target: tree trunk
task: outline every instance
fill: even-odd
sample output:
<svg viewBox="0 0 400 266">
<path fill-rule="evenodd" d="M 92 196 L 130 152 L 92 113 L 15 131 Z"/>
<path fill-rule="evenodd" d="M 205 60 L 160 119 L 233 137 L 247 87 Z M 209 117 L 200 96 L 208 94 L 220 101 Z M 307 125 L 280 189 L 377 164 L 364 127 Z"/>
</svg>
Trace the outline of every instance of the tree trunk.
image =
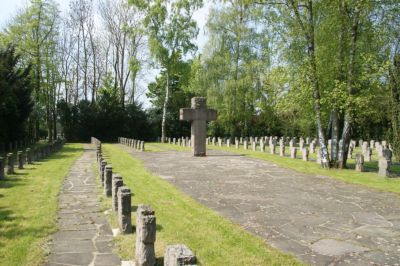
<svg viewBox="0 0 400 266">
<path fill-rule="evenodd" d="M 315 50 L 315 33 L 314 24 L 313 9 L 312 0 L 308 0 L 308 23 L 309 33 L 305 35 L 308 39 L 308 51 L 310 62 L 311 67 L 309 75 L 313 91 L 314 103 L 314 108 L 316 116 L 316 122 L 318 133 L 318 138 L 320 147 L 321 165 L 324 168 L 329 168 L 329 156 L 322 124 L 321 119 L 320 89 L 317 74 L 317 70 Z"/>
<path fill-rule="evenodd" d="M 400 115 L 400 54 L 395 54 L 394 56 L 392 70 L 391 68 L 389 73 L 390 81 L 391 105 L 392 114 L 391 112 L 391 121 L 393 134 L 392 138 L 393 148 L 393 152 L 398 161 L 400 161 L 400 127 L 399 123 Z"/>
<path fill-rule="evenodd" d="M 331 113 L 331 161 L 331 165 L 336 166 L 338 160 L 339 154 L 339 123 L 338 114 L 337 110 L 332 110 Z"/>
<path fill-rule="evenodd" d="M 310 68 L 308 74 L 310 81 L 313 93 L 315 114 L 318 137 L 320 148 L 321 166 L 324 168 L 329 168 L 329 156 L 322 124 L 321 119 L 321 102 L 320 89 L 317 74 L 317 68 L 315 50 L 315 30 L 314 26 L 313 5 L 313 0 L 308 0 L 307 7 L 307 21 L 303 21 L 303 20 L 300 14 L 299 7 L 298 3 L 293 0 L 288 0 L 288 2 L 292 8 L 295 15 L 297 21 L 303 32 L 308 45 L 307 50 L 310 63 Z"/>
<path fill-rule="evenodd" d="M 162 122 L 161 128 L 162 130 L 161 142 L 164 143 L 166 139 L 166 131 L 165 129 L 166 125 L 166 121 L 167 107 L 169 99 L 169 74 L 168 69 L 166 73 L 167 78 L 166 87 L 166 91 L 164 103 L 163 107 Z"/>
<path fill-rule="evenodd" d="M 354 81 L 354 76 L 355 62 L 357 43 L 358 32 L 359 18 L 359 10 L 356 8 L 352 25 L 351 36 L 351 47 L 349 61 L 349 67 L 347 81 L 347 87 L 349 98 L 351 98 L 355 94 Z M 349 106 L 345 112 L 344 125 L 342 135 L 342 145 L 340 149 L 341 154 L 340 158 L 341 160 L 339 163 L 339 168 L 346 168 L 347 164 L 347 158 L 348 152 L 351 136 L 351 132 L 354 120 L 354 112 L 352 106 Z"/>
</svg>

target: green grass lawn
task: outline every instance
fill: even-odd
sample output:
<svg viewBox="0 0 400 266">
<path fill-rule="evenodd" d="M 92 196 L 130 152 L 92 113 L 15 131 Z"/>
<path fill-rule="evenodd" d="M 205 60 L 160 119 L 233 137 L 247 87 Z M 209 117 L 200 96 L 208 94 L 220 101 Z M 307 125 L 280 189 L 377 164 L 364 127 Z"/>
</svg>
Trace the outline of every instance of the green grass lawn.
<svg viewBox="0 0 400 266">
<path fill-rule="evenodd" d="M 254 236 L 244 230 L 239 226 L 223 218 L 213 211 L 198 203 L 178 190 L 168 182 L 146 171 L 140 160 L 133 157 L 117 145 L 103 144 L 103 153 L 106 157 L 107 162 L 111 163 L 114 171 L 123 176 L 124 184 L 130 187 L 133 193 L 132 202 L 134 212 L 138 204 L 150 204 L 156 212 L 157 224 L 156 254 L 158 258 L 157 264 L 161 265 L 166 245 L 172 244 L 183 243 L 195 252 L 201 265 L 302 265 L 291 256 L 284 254 L 270 247 L 260 238 Z M 118 236 L 116 240 L 119 252 L 123 259 L 130 260 L 134 258 L 135 234 Z M 102 205 L 109 210 L 111 206 L 111 199 L 102 197 Z M 115 215 L 110 213 L 112 226 L 117 227 Z M 133 225 L 136 220 L 136 215 L 133 211 L 132 216 Z M 160 150 L 164 150 L 164 144 L 157 144 L 152 147 L 161 146 Z M 153 145 L 148 145 L 147 150 Z"/>
<path fill-rule="evenodd" d="M 0 181 L 0 265 L 14 265 L 18 266 L 25 265 L 40 265 L 48 251 L 46 248 L 47 237 L 56 230 L 56 218 L 58 201 L 57 197 L 64 179 L 76 158 L 82 153 L 83 149 L 81 144 L 66 144 L 61 151 L 31 165 L 25 165 L 25 169 L 21 170 L 15 168 L 16 174 L 7 176 L 5 180 Z"/>
</svg>

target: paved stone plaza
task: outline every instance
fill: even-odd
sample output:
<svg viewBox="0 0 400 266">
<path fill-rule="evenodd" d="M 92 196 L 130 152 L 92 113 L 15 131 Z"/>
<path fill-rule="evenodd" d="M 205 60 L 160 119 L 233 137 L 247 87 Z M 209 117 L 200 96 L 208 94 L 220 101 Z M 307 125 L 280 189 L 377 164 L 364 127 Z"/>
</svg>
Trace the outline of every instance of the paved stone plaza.
<svg viewBox="0 0 400 266">
<path fill-rule="evenodd" d="M 121 265 L 119 257 L 112 252 L 112 241 L 113 237 L 111 229 L 104 214 L 100 211 L 100 204 L 97 196 L 95 176 L 93 172 L 93 163 L 96 159 L 94 150 L 85 146 L 85 152 L 74 164 L 70 172 L 63 185 L 59 200 L 58 226 L 60 230 L 52 236 L 52 242 L 50 246 L 50 253 L 48 261 L 46 265 L 85 265 L 98 266 L 102 265 L 107 266 Z"/>
<path fill-rule="evenodd" d="M 301 261 L 316 265 L 400 265 L 400 197 L 394 194 L 381 192 L 356 185 L 347 184 L 327 177 L 303 174 L 280 167 L 272 163 L 243 156 L 209 149 L 207 157 L 193 157 L 190 152 L 167 151 L 163 152 L 137 152 L 125 147 L 133 155 L 142 159 L 148 169 L 177 186 L 181 190 L 200 202 L 242 226 L 249 231 L 267 240 L 268 243 L 280 250 L 294 254 Z"/>
</svg>

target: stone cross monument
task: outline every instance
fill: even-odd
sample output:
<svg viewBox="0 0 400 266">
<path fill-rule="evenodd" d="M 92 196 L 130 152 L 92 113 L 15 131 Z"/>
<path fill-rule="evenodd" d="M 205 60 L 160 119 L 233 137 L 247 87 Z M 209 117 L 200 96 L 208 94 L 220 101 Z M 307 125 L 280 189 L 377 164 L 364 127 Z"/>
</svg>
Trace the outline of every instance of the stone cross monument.
<svg viewBox="0 0 400 266">
<path fill-rule="evenodd" d="M 180 120 L 191 121 L 191 139 L 192 149 L 195 156 L 206 156 L 206 141 L 207 133 L 206 131 L 207 121 L 211 121 L 216 120 L 217 116 L 216 110 L 211 109 L 207 109 L 206 99 L 202 97 L 195 97 L 191 99 L 191 108 L 180 108 Z"/>
</svg>

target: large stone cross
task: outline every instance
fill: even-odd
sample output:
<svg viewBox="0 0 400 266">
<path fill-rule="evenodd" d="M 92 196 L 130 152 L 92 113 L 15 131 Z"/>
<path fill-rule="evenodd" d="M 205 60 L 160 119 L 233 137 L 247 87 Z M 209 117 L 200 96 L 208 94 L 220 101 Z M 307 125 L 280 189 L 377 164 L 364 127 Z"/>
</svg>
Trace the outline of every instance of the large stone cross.
<svg viewBox="0 0 400 266">
<path fill-rule="evenodd" d="M 207 125 L 207 121 L 211 121 L 216 120 L 217 116 L 216 110 L 211 109 L 207 109 L 206 99 L 202 97 L 193 97 L 191 101 L 192 108 L 180 108 L 180 120 L 191 121 L 191 143 L 194 156 L 206 156 L 206 140 L 207 134 L 206 129 Z"/>
</svg>

